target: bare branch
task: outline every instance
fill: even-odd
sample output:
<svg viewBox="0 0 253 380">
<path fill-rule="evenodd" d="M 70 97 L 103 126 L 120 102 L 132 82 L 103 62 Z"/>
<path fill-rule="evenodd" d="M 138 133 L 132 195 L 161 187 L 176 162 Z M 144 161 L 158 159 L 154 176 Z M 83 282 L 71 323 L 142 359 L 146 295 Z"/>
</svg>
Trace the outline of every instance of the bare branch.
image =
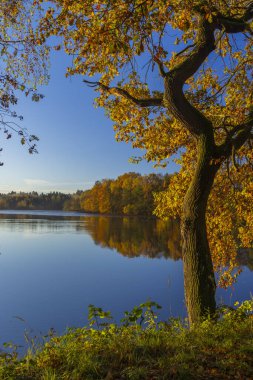
<svg viewBox="0 0 253 380">
<path fill-rule="evenodd" d="M 177 57 L 181 55 L 186 51 L 191 48 L 193 48 L 196 44 L 195 43 L 187 46 L 182 50 L 175 55 Z"/>
<path fill-rule="evenodd" d="M 159 69 L 160 75 L 164 78 L 166 77 L 167 73 L 164 68 L 164 66 L 162 62 L 160 62 L 162 61 L 156 58 L 154 58 L 154 60 L 157 64 Z"/>
<path fill-rule="evenodd" d="M 0 36 L 0 44 L 2 45 L 15 44 L 19 44 L 23 43 L 22 44 L 26 42 L 26 40 L 2 40 Z"/>
</svg>

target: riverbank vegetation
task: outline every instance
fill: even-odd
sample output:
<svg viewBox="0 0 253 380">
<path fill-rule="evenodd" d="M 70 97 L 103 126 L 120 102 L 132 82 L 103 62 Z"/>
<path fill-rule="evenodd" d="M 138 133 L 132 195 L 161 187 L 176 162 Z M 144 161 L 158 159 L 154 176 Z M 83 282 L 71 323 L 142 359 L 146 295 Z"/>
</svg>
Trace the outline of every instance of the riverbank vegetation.
<svg viewBox="0 0 253 380">
<path fill-rule="evenodd" d="M 168 188 L 156 198 L 156 215 L 163 218 L 178 217 L 181 221 L 181 235 L 184 269 L 185 297 L 189 319 L 193 324 L 208 313 L 214 313 L 216 309 L 215 294 L 216 290 L 215 271 L 229 261 L 229 267 L 221 281 L 226 284 L 234 281 L 233 271 L 237 249 L 252 246 L 252 157 L 252 130 L 253 122 L 252 99 L 252 31 L 253 9 L 252 1 L 244 0 L 226 2 L 219 0 L 124 1 L 120 0 L 106 2 L 99 0 L 94 3 L 81 0 L 51 0 L 39 25 L 37 44 L 42 45 L 53 35 L 56 50 L 63 49 L 73 60 L 66 72 L 67 76 L 80 75 L 83 81 L 97 91 L 96 105 L 103 108 L 113 124 L 116 140 L 132 144 L 133 148 L 143 150 L 143 156 L 132 158 L 136 163 L 143 159 L 164 167 L 174 159 L 181 167 L 173 177 Z"/>
<path fill-rule="evenodd" d="M 69 380 L 128 379 L 134 380 L 149 379 L 251 379 L 253 375 L 252 355 L 253 351 L 253 301 L 245 301 L 235 309 L 229 308 L 220 309 L 218 321 L 208 319 L 188 329 L 188 322 L 175 319 L 158 323 L 154 309 L 160 306 L 150 301 L 135 308 L 130 312 L 126 313 L 121 325 L 105 322 L 111 319 L 110 313 L 90 305 L 89 313 L 90 327 L 71 329 L 63 336 L 54 336 L 42 346 L 34 350 L 30 350 L 23 359 L 19 359 L 16 352 L 12 354 L 0 353 L 0 376 L 2 380 L 17 379 Z"/>
<path fill-rule="evenodd" d="M 71 199 L 65 203 L 65 209 L 70 210 L 81 210 L 94 213 L 122 215 L 141 215 L 152 216 L 155 207 L 154 204 L 154 192 L 159 192 L 164 190 L 168 187 L 170 176 L 166 175 L 156 174 L 142 175 L 138 173 L 130 172 L 119 176 L 115 179 L 105 179 L 101 181 L 97 181 L 91 189 L 75 195 L 71 197 Z"/>
<path fill-rule="evenodd" d="M 29 193 L 21 192 L 11 192 L 7 194 L 0 194 L 0 209 L 37 210 L 54 210 L 77 211 L 92 213 L 120 215 L 132 215 L 153 216 L 154 207 L 154 192 L 164 191 L 167 187 L 169 183 L 170 176 L 158 174 L 141 175 L 137 173 L 132 172 L 121 175 L 115 179 L 104 179 L 96 182 L 91 189 L 84 191 L 79 190 L 74 194 L 65 194 L 60 192 L 40 193 L 34 191 Z"/>
<path fill-rule="evenodd" d="M 58 192 L 42 193 L 40 194 L 34 191 L 29 193 L 21 192 L 14 192 L 14 191 L 7 194 L 0 194 L 0 209 L 19 210 L 63 210 L 65 202 L 71 198 L 71 195 Z"/>
</svg>

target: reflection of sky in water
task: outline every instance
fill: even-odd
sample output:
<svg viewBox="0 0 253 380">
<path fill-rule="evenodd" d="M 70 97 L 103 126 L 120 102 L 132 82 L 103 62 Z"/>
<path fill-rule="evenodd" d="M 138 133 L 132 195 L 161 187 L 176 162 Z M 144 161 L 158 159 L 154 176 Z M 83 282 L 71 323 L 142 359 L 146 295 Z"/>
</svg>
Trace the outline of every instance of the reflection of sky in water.
<svg viewBox="0 0 253 380">
<path fill-rule="evenodd" d="M 169 252 L 166 259 L 154 249 L 153 244 L 160 247 L 161 251 L 165 250 L 165 241 L 159 229 L 152 233 L 156 226 L 153 222 L 130 220 L 121 223 L 120 219 L 114 218 L 114 222 L 108 222 L 109 218 L 90 217 L 70 219 L 43 219 L 35 217 L 35 219 L 0 219 L 0 307 L 0 343 L 7 340 L 22 341 L 24 328 L 33 328 L 35 334 L 47 332 L 52 326 L 59 332 L 63 332 L 67 326 L 79 326 L 87 323 L 87 308 L 90 303 L 111 311 L 118 320 L 125 310 L 129 310 L 149 298 L 163 305 L 161 316 L 163 320 L 170 316 L 185 315 L 183 296 L 183 283 L 182 264 L 178 257 L 176 261 L 169 259 Z M 245 268 L 231 297 L 231 289 L 227 291 L 221 290 L 217 291 L 217 299 L 230 304 L 237 300 L 248 298 L 252 289 L 252 272 Z M 150 249 L 152 260 L 144 256 L 138 257 L 138 250 L 144 247 Z M 25 319 L 26 323 L 12 317 L 19 316 Z M 127 253 L 128 248 L 136 252 Z M 117 254 L 117 249 L 121 249 L 121 254 Z M 128 242 L 131 234 L 133 240 Z M 133 254 L 134 259 L 128 259 Z M 176 232 L 172 229 L 175 236 Z"/>
</svg>

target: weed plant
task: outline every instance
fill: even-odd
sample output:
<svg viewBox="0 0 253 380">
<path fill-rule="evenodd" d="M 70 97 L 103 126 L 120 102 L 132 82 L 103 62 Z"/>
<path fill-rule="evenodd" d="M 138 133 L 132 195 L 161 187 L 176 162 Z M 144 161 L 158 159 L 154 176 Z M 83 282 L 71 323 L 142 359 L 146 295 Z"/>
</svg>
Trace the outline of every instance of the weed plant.
<svg viewBox="0 0 253 380">
<path fill-rule="evenodd" d="M 253 300 L 234 305 L 234 309 L 225 307 L 218 310 L 216 319 L 207 319 L 197 325 L 189 328 L 187 320 L 171 319 L 167 322 L 158 322 L 156 312 L 161 307 L 153 302 L 149 301 L 136 307 L 130 312 L 126 312 L 120 325 L 114 324 L 110 313 L 90 304 L 89 310 L 89 327 L 70 329 L 62 336 L 54 336 L 40 347 L 29 351 L 23 358 L 19 358 L 15 349 L 11 353 L 1 352 L 0 357 L 0 380 L 29 380 L 112 380 L 127 379 L 131 380 L 182 379 L 230 379 L 253 379 Z"/>
</svg>

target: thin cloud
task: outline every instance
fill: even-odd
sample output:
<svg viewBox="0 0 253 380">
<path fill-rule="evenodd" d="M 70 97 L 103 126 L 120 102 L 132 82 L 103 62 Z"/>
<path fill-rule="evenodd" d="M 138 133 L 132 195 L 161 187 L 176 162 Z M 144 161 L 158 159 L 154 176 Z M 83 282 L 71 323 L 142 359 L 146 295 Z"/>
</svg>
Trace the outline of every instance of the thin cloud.
<svg viewBox="0 0 253 380">
<path fill-rule="evenodd" d="M 41 179 L 24 179 L 24 183 L 27 185 L 32 186 L 42 186 L 40 185 L 44 186 L 51 185 L 51 183 L 45 180 Z"/>
<path fill-rule="evenodd" d="M 86 181 L 85 180 L 78 182 L 70 181 L 54 182 L 39 178 L 24 178 L 23 181 L 23 186 L 17 186 L 17 184 L 0 184 L 0 193 L 7 193 L 13 191 L 20 192 L 28 192 L 32 191 L 43 192 L 49 193 L 47 192 L 57 191 L 65 193 L 73 193 L 79 190 L 83 190 L 91 188 L 95 182 L 90 180 Z"/>
<path fill-rule="evenodd" d="M 84 185 L 90 185 L 94 184 L 94 181 L 90 181 L 74 182 L 51 182 L 46 180 L 40 179 L 24 179 L 24 183 L 27 185 L 32 186 L 47 186 L 45 187 L 51 186 L 49 187 L 58 186 L 63 186 Z"/>
</svg>

